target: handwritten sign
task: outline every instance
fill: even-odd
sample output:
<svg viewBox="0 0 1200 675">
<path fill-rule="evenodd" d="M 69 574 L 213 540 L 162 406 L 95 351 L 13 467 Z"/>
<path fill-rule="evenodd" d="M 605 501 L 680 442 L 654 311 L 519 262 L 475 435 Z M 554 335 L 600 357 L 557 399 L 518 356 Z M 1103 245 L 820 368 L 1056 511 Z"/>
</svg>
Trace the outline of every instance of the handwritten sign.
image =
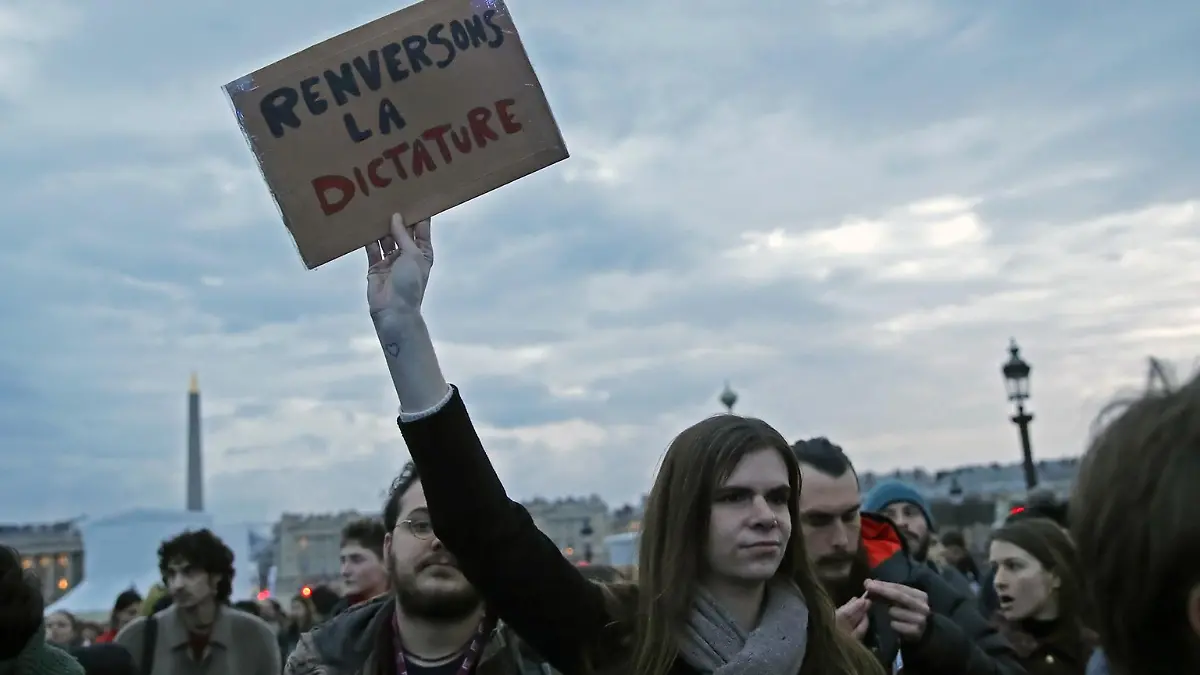
<svg viewBox="0 0 1200 675">
<path fill-rule="evenodd" d="M 306 266 L 312 269 L 375 241 L 386 233 L 391 213 L 400 211 L 410 223 L 430 217 L 570 156 L 508 10 L 501 0 L 425 0 L 302 51 L 224 86 L 242 129 Z"/>
</svg>

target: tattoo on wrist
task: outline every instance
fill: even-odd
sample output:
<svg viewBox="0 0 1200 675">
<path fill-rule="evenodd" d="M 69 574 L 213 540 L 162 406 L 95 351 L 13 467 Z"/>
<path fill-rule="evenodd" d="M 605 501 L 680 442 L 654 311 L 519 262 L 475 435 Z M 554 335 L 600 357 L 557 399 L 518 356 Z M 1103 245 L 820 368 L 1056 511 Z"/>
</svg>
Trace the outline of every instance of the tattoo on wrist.
<svg viewBox="0 0 1200 675">
<path fill-rule="evenodd" d="M 384 345 L 385 352 L 391 356 L 392 358 L 396 358 L 398 356 L 400 349 L 399 343 L 395 342 L 391 342 Z"/>
</svg>

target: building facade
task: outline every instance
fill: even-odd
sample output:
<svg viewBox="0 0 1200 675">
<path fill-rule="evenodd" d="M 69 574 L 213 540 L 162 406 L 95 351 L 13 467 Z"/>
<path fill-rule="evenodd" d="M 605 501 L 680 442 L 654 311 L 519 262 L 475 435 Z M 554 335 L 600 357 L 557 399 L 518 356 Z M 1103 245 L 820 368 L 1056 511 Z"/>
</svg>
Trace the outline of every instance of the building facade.
<svg viewBox="0 0 1200 675">
<path fill-rule="evenodd" d="M 0 525 L 0 544 L 14 548 L 20 553 L 23 567 L 35 573 L 39 581 L 45 601 L 50 604 L 74 588 L 84 579 L 84 551 L 82 537 L 79 529 L 72 520 L 58 523 L 22 525 Z"/>
<path fill-rule="evenodd" d="M 314 515 L 284 514 L 277 525 L 275 595 L 289 597 L 300 591 L 303 587 L 324 584 L 341 591 L 340 549 L 342 529 L 349 523 L 358 519 L 376 516 L 355 511 L 347 511 L 334 514 L 318 514 Z"/>
<path fill-rule="evenodd" d="M 572 497 L 554 500 L 536 499 L 523 503 L 540 530 L 552 540 L 570 561 L 577 563 L 609 564 L 604 540 L 611 532 L 612 521 L 607 504 L 596 494 L 585 498 Z"/>
</svg>

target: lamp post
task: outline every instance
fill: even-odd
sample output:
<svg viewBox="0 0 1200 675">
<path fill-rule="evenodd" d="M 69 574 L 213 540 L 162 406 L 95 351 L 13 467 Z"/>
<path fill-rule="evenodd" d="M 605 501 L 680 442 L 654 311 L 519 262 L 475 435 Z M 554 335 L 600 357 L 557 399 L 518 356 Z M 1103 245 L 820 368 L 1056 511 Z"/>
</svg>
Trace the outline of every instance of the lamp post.
<svg viewBox="0 0 1200 675">
<path fill-rule="evenodd" d="M 1025 403 L 1030 397 L 1029 379 L 1032 367 L 1020 357 L 1019 347 L 1013 338 L 1009 345 L 1010 358 L 1002 365 L 1002 373 L 1005 380 L 1009 400 L 1015 404 L 1015 413 L 1010 419 L 1019 429 L 1023 458 L 1024 477 L 1027 489 L 1031 490 L 1037 485 L 1038 479 L 1032 455 L 1029 427 L 1035 416 L 1025 410 Z"/>
<path fill-rule="evenodd" d="M 726 408 L 729 413 L 732 414 L 734 405 L 737 403 L 738 397 L 736 393 L 732 390 L 728 381 L 726 381 L 724 389 L 719 398 L 719 400 Z"/>
<path fill-rule="evenodd" d="M 584 551 L 583 558 L 586 563 L 591 564 L 593 560 L 594 554 L 592 542 L 592 537 L 595 531 L 592 527 L 590 518 L 585 518 L 581 529 L 580 534 L 584 541 Z"/>
<path fill-rule="evenodd" d="M 953 518 L 955 527 L 961 531 L 963 528 L 961 520 L 961 508 L 964 501 L 964 492 L 962 487 L 959 482 L 957 477 L 953 477 L 949 492 L 950 501 L 953 507 Z"/>
</svg>

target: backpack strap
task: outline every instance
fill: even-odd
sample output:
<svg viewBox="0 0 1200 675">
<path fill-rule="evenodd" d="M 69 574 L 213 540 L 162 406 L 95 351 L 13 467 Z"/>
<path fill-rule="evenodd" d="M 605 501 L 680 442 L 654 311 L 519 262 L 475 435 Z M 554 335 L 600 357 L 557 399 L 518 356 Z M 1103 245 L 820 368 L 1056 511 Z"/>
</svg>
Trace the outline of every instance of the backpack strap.
<svg viewBox="0 0 1200 675">
<path fill-rule="evenodd" d="M 141 675 L 152 675 L 154 667 L 154 661 L 156 649 L 158 626 L 155 616 L 152 615 L 146 618 L 146 623 L 143 635 L 143 645 L 141 657 Z"/>
</svg>

